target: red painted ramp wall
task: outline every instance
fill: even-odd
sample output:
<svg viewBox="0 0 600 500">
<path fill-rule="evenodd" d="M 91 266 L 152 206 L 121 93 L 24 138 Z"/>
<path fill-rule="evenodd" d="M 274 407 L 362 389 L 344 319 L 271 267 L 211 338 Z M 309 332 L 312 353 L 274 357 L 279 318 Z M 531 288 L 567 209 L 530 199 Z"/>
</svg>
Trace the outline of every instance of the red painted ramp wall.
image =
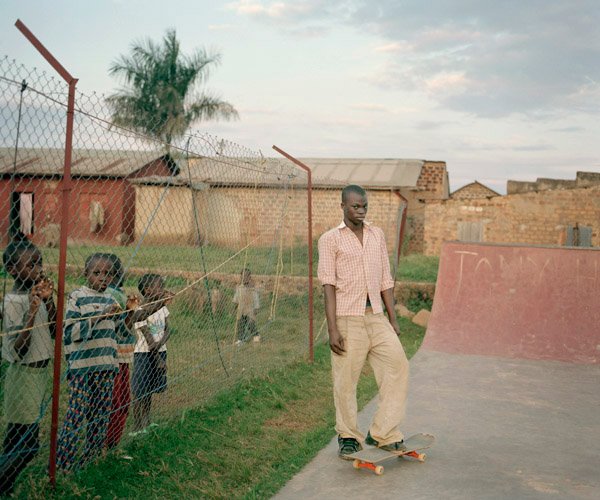
<svg viewBox="0 0 600 500">
<path fill-rule="evenodd" d="M 432 312 L 423 346 L 427 349 L 453 353 L 494 355 L 514 358 L 545 359 L 594 364 L 600 362 L 600 249 L 555 248 L 447 242 L 443 244 Z"/>
</svg>

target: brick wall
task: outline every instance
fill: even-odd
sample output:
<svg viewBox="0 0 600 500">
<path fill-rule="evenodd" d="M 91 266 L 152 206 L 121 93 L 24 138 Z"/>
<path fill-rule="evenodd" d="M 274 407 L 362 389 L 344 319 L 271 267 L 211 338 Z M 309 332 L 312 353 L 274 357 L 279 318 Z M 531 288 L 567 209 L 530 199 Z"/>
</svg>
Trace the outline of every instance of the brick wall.
<svg viewBox="0 0 600 500">
<path fill-rule="evenodd" d="M 477 182 L 474 182 L 462 187 L 453 193 L 452 192 L 451 199 L 466 199 L 485 198 L 500 195 L 489 188 Z"/>
<path fill-rule="evenodd" d="M 507 194 L 514 194 L 532 191 L 552 190 L 563 189 L 574 189 L 600 185 L 600 172 L 589 172 L 577 171 L 575 180 L 570 180 L 546 178 L 538 178 L 535 182 L 525 181 L 517 181 L 511 180 L 507 181 Z"/>
<path fill-rule="evenodd" d="M 226 187 L 215 187 L 195 193 L 202 242 L 218 245 L 240 247 L 248 243 L 259 246 L 278 245 L 279 228 L 283 226 L 283 245 L 307 244 L 307 189 L 295 188 L 286 191 L 270 188 Z M 153 244 L 167 244 L 174 241 L 192 243 L 197 239 L 189 187 L 172 186 L 163 197 L 164 186 L 138 186 L 136 188 L 136 234 L 138 238 L 146 231 L 146 242 Z M 384 230 L 390 252 L 395 248 L 401 199 L 391 191 L 369 190 L 368 195 L 369 204 L 368 219 Z M 344 216 L 341 209 L 341 189 L 314 189 L 312 194 L 313 234 L 315 241 L 325 231 L 338 225 Z"/>
<path fill-rule="evenodd" d="M 276 229 L 283 223 L 285 245 L 305 243 L 307 236 L 307 223 L 306 190 L 299 187 L 285 191 L 273 188 L 240 186 L 212 187 L 194 192 L 201 229 L 201 240 L 212 244 L 236 247 L 242 246 L 249 242 L 258 245 L 270 246 L 274 244 Z M 190 243 L 197 240 L 189 187 L 173 185 L 159 203 L 165 187 L 137 184 L 136 188 L 136 237 L 147 231 L 146 242 L 154 244 L 169 243 L 176 239 Z M 425 161 L 416 188 L 401 188 L 400 193 L 408 200 L 406 236 L 409 242 L 405 248 L 408 252 L 423 252 L 423 242 L 424 206 L 428 201 L 448 198 L 448 182 L 445 162 Z M 391 190 L 368 189 L 369 201 L 368 219 L 384 230 L 390 252 L 395 248 L 399 227 L 399 215 L 404 202 Z M 343 216 L 340 206 L 342 185 L 333 189 L 317 187 L 313 189 L 313 235 L 316 240 L 325 231 L 339 224 Z M 155 218 L 147 230 L 151 217 Z"/>
<path fill-rule="evenodd" d="M 423 199 L 444 199 L 448 198 L 448 191 L 447 178 L 446 163 L 439 161 L 425 161 L 422 168 L 421 173 L 417 182 L 417 188 Z"/>
<path fill-rule="evenodd" d="M 173 244 L 174 242 L 187 244 L 192 242 L 193 224 L 191 205 L 191 197 L 189 188 L 172 186 L 167 189 L 161 185 L 149 185 L 135 184 L 135 237 L 138 241 L 143 235 L 145 244 Z"/>
<path fill-rule="evenodd" d="M 389 252 L 394 250 L 398 233 L 399 215 L 402 204 L 402 200 L 391 190 L 367 190 L 368 196 L 368 210 L 367 219 L 384 231 Z M 314 189 L 312 194 L 313 200 L 313 234 L 315 241 L 326 231 L 338 225 L 343 220 L 343 213 L 341 207 L 341 189 Z"/>
<path fill-rule="evenodd" d="M 564 243 L 567 225 L 592 226 L 592 246 L 600 246 L 600 185 L 581 189 L 570 189 L 523 193 L 496 197 L 490 199 L 452 200 L 427 204 L 424 211 L 424 253 L 428 255 L 438 255 L 443 241 L 457 240 L 459 223 L 465 222 L 481 223 L 483 227 L 482 242 L 555 245 Z"/>
<path fill-rule="evenodd" d="M 408 200 L 407 220 L 406 237 L 407 241 L 404 250 L 408 253 L 423 253 L 424 249 L 424 235 L 425 207 L 427 203 L 447 199 L 449 196 L 449 191 L 447 171 L 445 162 L 437 161 L 425 161 L 422 168 L 421 173 L 417 182 L 417 187 L 412 189 L 405 188 L 400 190 L 401 194 Z"/>
</svg>

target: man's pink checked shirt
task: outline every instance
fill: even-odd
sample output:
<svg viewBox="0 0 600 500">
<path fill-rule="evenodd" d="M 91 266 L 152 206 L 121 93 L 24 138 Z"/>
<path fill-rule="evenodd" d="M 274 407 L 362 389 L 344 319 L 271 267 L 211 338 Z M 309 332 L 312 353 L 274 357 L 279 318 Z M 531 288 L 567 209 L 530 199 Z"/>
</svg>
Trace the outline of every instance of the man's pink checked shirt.
<svg viewBox="0 0 600 500">
<path fill-rule="evenodd" d="M 363 242 L 362 246 L 356 235 L 342 221 L 340 225 L 328 231 L 321 236 L 318 243 L 319 256 L 318 271 L 318 277 L 322 284 L 335 285 L 336 293 L 336 316 L 364 316 L 368 293 L 372 309 L 375 314 L 383 312 L 381 292 L 394 287 L 394 282 L 391 276 L 389 260 L 383 231 L 379 228 L 365 222 L 363 229 Z"/>
</svg>

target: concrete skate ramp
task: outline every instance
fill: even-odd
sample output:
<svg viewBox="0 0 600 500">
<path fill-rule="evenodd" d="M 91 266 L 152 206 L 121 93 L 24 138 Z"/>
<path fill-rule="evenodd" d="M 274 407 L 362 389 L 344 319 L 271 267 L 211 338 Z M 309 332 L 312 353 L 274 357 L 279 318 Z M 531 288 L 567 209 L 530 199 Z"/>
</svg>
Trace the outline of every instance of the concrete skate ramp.
<svg viewBox="0 0 600 500">
<path fill-rule="evenodd" d="M 588 500 L 600 498 L 600 420 L 597 415 L 600 404 L 600 364 L 579 364 L 545 360 L 511 359 L 489 356 L 452 354 L 421 349 L 411 361 L 411 375 L 407 414 L 401 429 L 407 436 L 422 431 L 437 436 L 424 464 L 406 460 L 392 460 L 384 463 L 385 473 L 379 477 L 366 470 L 354 470 L 352 464 L 337 458 L 337 443 L 335 438 L 275 496 L 277 500 L 432 499 L 527 500 L 576 499 Z M 379 403 L 375 397 L 359 415 L 360 428 L 366 433 Z"/>
<path fill-rule="evenodd" d="M 337 443 L 335 438 L 274 497 L 279 500 L 338 499 L 503 499 L 545 500 L 553 498 L 600 499 L 600 418 L 600 368 L 598 347 L 600 334 L 600 251 L 572 249 L 448 243 L 443 246 L 432 315 L 422 348 L 410 362 L 411 371 L 407 415 L 400 429 L 407 435 L 419 432 L 433 433 L 437 439 L 424 464 L 402 460 L 385 461 L 385 474 L 379 477 L 336 458 Z M 366 434 L 379 403 L 376 396 L 359 415 L 359 426 Z"/>
<path fill-rule="evenodd" d="M 559 248 L 446 242 L 442 247 L 434 304 L 423 346 L 426 349 L 450 353 L 488 355 L 516 358 L 554 360 L 585 364 L 600 363 L 600 249 Z"/>
</svg>

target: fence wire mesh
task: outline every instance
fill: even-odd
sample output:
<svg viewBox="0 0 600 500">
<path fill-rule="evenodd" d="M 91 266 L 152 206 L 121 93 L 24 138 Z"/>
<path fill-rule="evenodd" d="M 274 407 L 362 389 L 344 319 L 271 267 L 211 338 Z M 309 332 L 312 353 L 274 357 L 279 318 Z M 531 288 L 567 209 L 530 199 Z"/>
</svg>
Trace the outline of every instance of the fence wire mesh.
<svg viewBox="0 0 600 500">
<path fill-rule="evenodd" d="M 10 492 L 20 471 L 36 456 L 38 461 L 48 460 L 50 431 L 51 373 L 57 315 L 64 319 L 62 336 L 64 360 L 60 383 L 60 404 L 57 458 L 58 470 L 79 470 L 104 451 L 130 439 L 142 439 L 151 425 L 173 425 L 173 417 L 235 382 L 308 354 L 308 293 L 307 188 L 306 173 L 287 161 L 263 157 L 261 153 L 207 134 L 190 134 L 170 144 L 111 124 L 111 109 L 101 94 L 76 94 L 70 183 L 63 178 L 67 85 L 6 58 L 0 60 L 0 230 L 3 246 L 2 287 L 2 365 L 4 406 L 1 419 L 5 432 L 0 470 L 1 492 Z M 56 311 L 61 235 L 61 197 L 64 189 L 69 189 L 65 311 Z"/>
</svg>

